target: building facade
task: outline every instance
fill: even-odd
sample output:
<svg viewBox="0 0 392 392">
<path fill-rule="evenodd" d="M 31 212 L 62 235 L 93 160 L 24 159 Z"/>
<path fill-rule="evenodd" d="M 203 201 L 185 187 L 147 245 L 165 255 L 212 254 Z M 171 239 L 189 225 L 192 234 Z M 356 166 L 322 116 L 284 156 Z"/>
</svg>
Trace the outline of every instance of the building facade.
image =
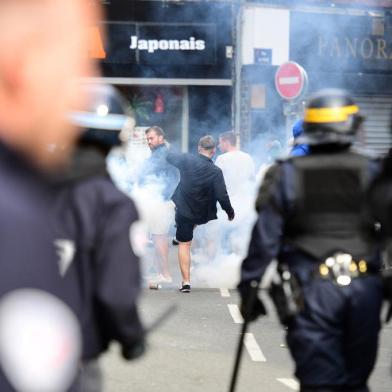
<svg viewBox="0 0 392 392">
<path fill-rule="evenodd" d="M 236 107 L 238 108 L 237 127 L 242 131 L 245 140 L 250 142 L 261 135 L 272 135 L 286 144 L 292 122 L 301 115 L 304 102 L 309 94 L 323 87 L 335 87 L 347 89 L 358 102 L 367 118 L 359 143 L 360 147 L 381 154 L 385 152 L 390 145 L 389 119 L 392 106 L 392 1 L 312 1 L 303 1 L 247 2 L 240 13 L 241 59 L 237 72 Z M 276 92 L 274 76 L 279 65 L 288 61 L 296 61 L 306 70 L 308 77 L 308 90 L 302 98 L 291 104 L 284 102 Z"/>
<path fill-rule="evenodd" d="M 102 26 L 97 26 L 94 34 L 97 41 L 103 26 L 107 32 L 107 41 L 96 48 L 95 57 L 99 57 L 104 80 L 119 87 L 125 95 L 136 114 L 138 126 L 158 125 L 164 129 L 170 142 L 183 151 L 194 148 L 200 136 L 207 134 L 218 134 L 231 128 L 232 124 L 232 99 L 233 41 L 233 4 L 229 2 L 213 1 L 209 2 L 145 1 L 110 0 L 103 2 L 106 13 Z"/>
</svg>

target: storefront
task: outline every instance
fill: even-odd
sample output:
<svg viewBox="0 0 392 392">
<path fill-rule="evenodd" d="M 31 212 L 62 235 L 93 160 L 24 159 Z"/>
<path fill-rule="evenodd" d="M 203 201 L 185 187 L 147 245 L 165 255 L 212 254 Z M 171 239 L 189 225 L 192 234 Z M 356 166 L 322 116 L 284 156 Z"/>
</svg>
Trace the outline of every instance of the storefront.
<svg viewBox="0 0 392 392">
<path fill-rule="evenodd" d="M 307 71 L 309 80 L 307 95 L 321 88 L 336 87 L 347 89 L 354 97 L 367 117 L 362 141 L 368 150 L 383 154 L 391 144 L 389 121 L 392 104 L 392 17 L 388 11 L 380 9 L 372 11 L 360 9 L 331 8 L 279 9 L 271 9 L 265 6 L 252 6 L 244 10 L 246 24 L 254 17 L 252 33 L 266 38 L 253 40 L 254 45 L 248 48 L 247 39 L 249 26 L 243 29 L 243 65 L 242 70 L 248 90 L 249 111 L 243 113 L 248 120 L 249 134 L 253 137 L 257 129 L 252 128 L 252 119 L 258 111 L 260 118 L 274 118 L 274 124 L 279 124 L 279 117 L 284 128 L 283 101 L 277 102 L 272 78 L 278 65 L 290 60 L 297 62 Z M 264 85 L 270 98 L 263 109 L 252 109 L 252 93 L 257 85 Z M 259 27 L 264 19 L 271 19 L 271 12 L 286 22 L 287 29 L 270 25 Z M 282 135 L 281 127 L 277 126 L 278 135 Z"/>
<path fill-rule="evenodd" d="M 106 4 L 106 20 L 102 26 L 107 32 L 107 39 L 95 55 L 100 58 L 104 80 L 117 86 L 122 90 L 136 114 L 138 126 L 160 125 L 167 134 L 167 139 L 184 151 L 194 147 L 200 136 L 207 133 L 217 134 L 231 128 L 232 116 L 232 80 L 233 24 L 232 5 L 219 2 L 200 3 L 190 2 L 185 3 L 148 1 L 140 2 L 121 0 L 116 1 L 112 0 Z"/>
<path fill-rule="evenodd" d="M 368 149 L 384 154 L 391 142 L 389 127 L 389 121 L 392 104 L 392 20 L 391 16 L 380 13 L 370 14 L 366 12 L 360 15 L 327 14 L 292 12 L 290 28 L 290 58 L 298 62 L 307 70 L 309 77 L 309 90 L 313 91 L 325 87 L 338 86 L 346 89 L 351 92 L 367 118 L 365 125 L 364 142 Z"/>
</svg>

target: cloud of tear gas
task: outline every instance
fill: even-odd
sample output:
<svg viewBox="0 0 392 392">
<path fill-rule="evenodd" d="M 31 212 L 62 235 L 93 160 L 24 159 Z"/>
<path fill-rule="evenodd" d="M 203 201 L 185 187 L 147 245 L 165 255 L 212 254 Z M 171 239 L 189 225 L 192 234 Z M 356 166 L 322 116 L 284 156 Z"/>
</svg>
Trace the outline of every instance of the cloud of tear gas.
<svg viewBox="0 0 392 392">
<path fill-rule="evenodd" d="M 213 221 L 206 224 L 204 228 L 199 228 L 195 230 L 195 237 L 192 252 L 192 263 L 194 268 L 191 273 L 193 284 L 201 287 L 218 288 L 235 288 L 239 281 L 241 263 L 246 254 L 250 236 L 251 229 L 255 219 L 253 204 L 247 201 L 244 206 L 243 211 L 247 210 L 249 214 L 246 221 L 236 221 L 238 217 L 232 222 L 228 222 L 224 212 L 218 215 L 218 221 Z M 234 206 L 237 215 L 241 214 L 240 210 Z"/>
<path fill-rule="evenodd" d="M 235 287 L 238 281 L 240 264 L 246 253 L 252 225 L 255 218 L 254 203 L 255 183 L 246 179 L 231 197 L 231 200 L 236 216 L 233 222 L 229 222 L 224 211 L 218 210 L 218 219 L 197 227 L 195 231 L 194 240 L 192 248 L 192 285 L 198 287 Z M 116 184 L 135 201 L 142 219 L 147 223 L 162 215 L 162 191 L 165 186 L 163 180 L 151 175 L 140 182 L 136 179 L 141 175 L 144 160 L 149 156 L 149 150 L 144 141 L 144 129 L 143 132 L 133 134 L 126 145 L 113 151 L 108 158 L 108 168 Z M 150 274 L 152 248 L 143 259 L 142 268 L 145 278 Z M 177 266 L 177 262 L 172 260 L 172 264 Z M 129 152 L 131 156 L 127 156 Z"/>
<path fill-rule="evenodd" d="M 144 136 L 144 128 L 136 127 L 127 137 L 123 144 L 119 147 L 113 148 L 107 159 L 107 166 L 110 174 L 117 187 L 129 196 L 131 196 L 133 188 L 138 182 L 139 178 L 139 174 L 142 168 L 143 163 L 151 154 Z"/>
</svg>

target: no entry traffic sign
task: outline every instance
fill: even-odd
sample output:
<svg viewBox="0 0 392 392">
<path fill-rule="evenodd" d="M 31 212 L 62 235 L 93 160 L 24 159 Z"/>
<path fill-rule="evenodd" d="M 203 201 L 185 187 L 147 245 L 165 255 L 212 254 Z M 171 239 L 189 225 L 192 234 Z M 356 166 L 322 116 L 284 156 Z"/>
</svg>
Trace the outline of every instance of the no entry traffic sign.
<svg viewBox="0 0 392 392">
<path fill-rule="evenodd" d="M 299 97 L 304 91 L 307 85 L 307 75 L 305 70 L 298 64 L 294 62 L 288 62 L 281 65 L 278 69 L 275 75 L 275 84 L 277 91 L 282 98 L 286 100 L 293 100 Z"/>
</svg>

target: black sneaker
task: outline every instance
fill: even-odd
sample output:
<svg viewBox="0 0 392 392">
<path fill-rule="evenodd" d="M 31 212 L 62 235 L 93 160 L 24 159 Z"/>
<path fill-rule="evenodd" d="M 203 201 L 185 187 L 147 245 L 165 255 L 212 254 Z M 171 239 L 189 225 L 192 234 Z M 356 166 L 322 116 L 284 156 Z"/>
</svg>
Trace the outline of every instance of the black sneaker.
<svg viewBox="0 0 392 392">
<path fill-rule="evenodd" d="M 185 293 L 190 293 L 191 289 L 191 286 L 188 284 L 182 284 L 182 286 L 179 290 L 180 292 Z"/>
</svg>

